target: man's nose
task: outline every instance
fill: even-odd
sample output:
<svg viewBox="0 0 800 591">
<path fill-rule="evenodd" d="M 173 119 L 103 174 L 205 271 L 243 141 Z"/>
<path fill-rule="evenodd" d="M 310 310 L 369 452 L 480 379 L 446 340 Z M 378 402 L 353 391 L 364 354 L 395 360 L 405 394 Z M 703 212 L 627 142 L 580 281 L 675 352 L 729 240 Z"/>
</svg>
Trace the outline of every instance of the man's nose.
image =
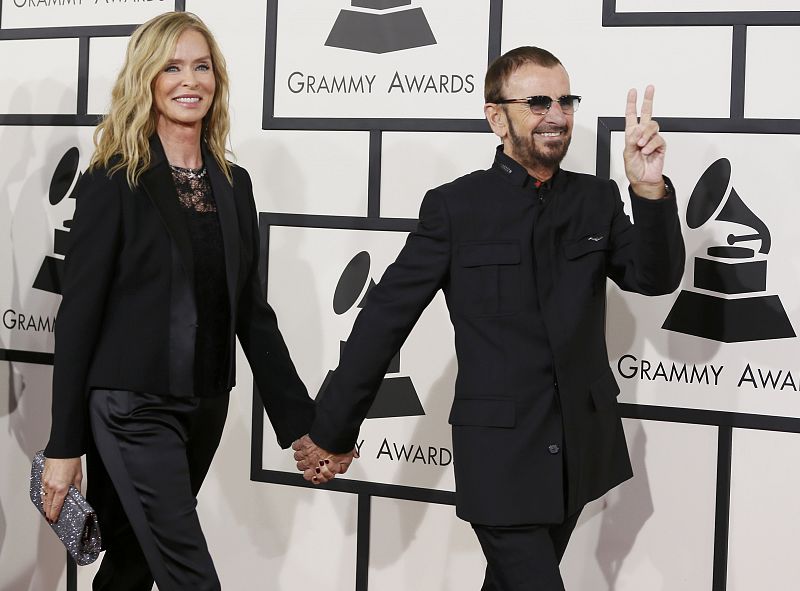
<svg viewBox="0 0 800 591">
<path fill-rule="evenodd" d="M 553 100 L 545 118 L 546 121 L 556 123 L 564 123 L 567 118 L 562 109 L 559 102 L 557 100 Z"/>
</svg>

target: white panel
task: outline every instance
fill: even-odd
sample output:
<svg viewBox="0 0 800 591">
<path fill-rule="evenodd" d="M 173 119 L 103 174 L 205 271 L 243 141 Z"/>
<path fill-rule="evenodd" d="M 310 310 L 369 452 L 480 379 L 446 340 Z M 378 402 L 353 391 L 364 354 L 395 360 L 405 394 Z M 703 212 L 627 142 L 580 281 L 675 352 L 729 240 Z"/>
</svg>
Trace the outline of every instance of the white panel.
<svg viewBox="0 0 800 591">
<path fill-rule="evenodd" d="M 482 78 L 485 71 L 488 42 L 489 1 L 483 0 L 460 4 L 457 12 L 446 2 L 415 2 L 396 11 L 351 11 L 349 3 L 326 0 L 296 0 L 279 3 L 275 113 L 282 117 L 335 117 L 444 118 L 473 119 L 482 117 Z M 347 31 L 346 36 L 355 42 L 368 38 L 374 29 L 386 25 L 394 38 L 404 40 L 428 25 L 436 42 L 432 44 L 383 53 L 373 53 L 365 50 L 326 46 L 329 36 L 349 15 L 362 15 L 374 21 Z M 395 30 L 405 16 L 415 14 L 421 20 L 408 31 Z"/>
<path fill-rule="evenodd" d="M 204 491 L 200 496 L 200 517 L 224 588 L 241 589 L 272 585 L 277 589 L 305 589 L 313 587 L 335 591 L 351 591 L 355 588 L 357 495 L 336 493 L 259 483 L 247 483 L 248 466 L 241 465 L 235 473 L 230 469 L 223 475 L 211 475 Z M 234 453 L 245 460 L 249 458 L 249 441 L 243 437 L 236 451 L 216 458 L 214 466 L 218 469 L 226 467 Z M 239 428 L 243 436 L 250 431 L 249 414 L 246 420 L 229 425 L 228 429 Z"/>
<path fill-rule="evenodd" d="M 367 211 L 368 134 L 363 132 L 332 133 L 328 132 L 293 132 L 274 131 L 247 135 L 248 140 L 237 134 L 233 145 L 237 163 L 245 167 L 252 176 L 258 211 L 355 216 L 366 217 Z"/>
<path fill-rule="evenodd" d="M 617 12 L 623 13 L 629 12 L 717 12 L 760 11 L 800 11 L 800 2 L 796 0 L 617 0 Z"/>
<path fill-rule="evenodd" d="M 0 463 L 2 470 L 0 481 L 0 589 L 13 591 L 66 590 L 64 548 L 31 503 L 28 493 L 27 481 L 33 454 L 45 446 L 49 434 L 50 398 L 49 393 L 52 371 L 49 366 L 18 363 L 0 362 L 0 400 Z"/>
<path fill-rule="evenodd" d="M 90 39 L 90 47 L 88 107 L 88 114 L 106 114 L 110 104 L 112 87 L 122 66 L 129 37 L 117 37 L 107 38 L 97 37 Z"/>
<path fill-rule="evenodd" d="M 280 227 L 270 229 L 268 297 L 281 319 L 281 326 L 301 377 L 314 397 L 327 376 L 339 363 L 340 341 L 347 340 L 369 280 L 378 281 L 385 268 L 396 256 L 405 241 L 406 233 L 375 231 Z M 452 491 L 454 486 L 452 466 L 452 446 L 447 420 L 453 396 L 456 367 L 453 343 L 453 333 L 442 295 L 438 294 L 423 314 L 400 351 L 399 371 L 390 370 L 385 379 L 399 389 L 391 394 L 393 413 L 391 417 L 366 419 L 359 436 L 361 457 L 343 478 Z M 347 265 L 361 251 L 369 254 L 368 272 L 354 289 L 346 310 L 334 311 L 334 296 Z M 267 446 L 264 456 L 264 467 L 295 473 L 295 462 L 287 455 L 279 456 Z M 419 405 L 424 409 L 424 416 L 404 412 Z M 275 440 L 268 427 L 264 441 Z"/>
<path fill-rule="evenodd" d="M 53 323 L 60 297 L 50 292 L 33 288 L 34 281 L 46 257 L 61 258 L 53 252 L 56 229 L 64 230 L 63 222 L 72 218 L 75 203 L 67 197 L 52 205 L 48 198 L 50 184 L 58 163 L 68 150 L 75 147 L 80 150 L 79 169 L 83 169 L 88 161 L 91 132 L 90 128 L 0 127 L 0 146 L 4 147 L 0 167 L 0 264 L 5 279 L 0 282 L 0 348 L 20 351 L 53 352 Z M 0 479 L 0 588 L 27 591 L 50 589 L 61 591 L 66 589 L 64 549 L 31 504 L 25 483 L 33 454 L 45 446 L 49 433 L 51 370 L 49 366 L 3 362 L 0 374 L 0 452 L 4 474 Z"/>
<path fill-rule="evenodd" d="M 91 151 L 91 128 L 64 127 L 54 128 L 1 127 L 0 132 L 0 146 L 15 146 L 0 162 L 0 185 L 4 188 L 0 195 L 0 206 L 7 213 L 0 218 L 1 229 L 0 234 L 0 268 L 5 269 L 7 279 L 0 283 L 0 313 L 4 314 L 0 329 L 0 341 L 3 347 L 27 351 L 52 352 L 54 316 L 61 298 L 53 292 L 33 287 L 40 272 L 49 259 L 55 266 L 62 265 L 63 255 L 53 251 L 57 232 L 69 237 L 64 223 L 72 218 L 75 203 L 69 196 L 79 171 L 85 170 Z M 51 204 L 49 196 L 51 181 L 63 156 L 74 147 L 79 151 L 78 169 L 67 170 L 66 186 L 54 194 L 55 204 Z"/>
<path fill-rule="evenodd" d="M 796 75 L 780 75 L 775 73 L 787 73 L 796 71 L 796 57 L 800 52 L 800 29 L 796 27 L 749 27 L 747 31 L 747 57 L 745 111 L 745 116 L 755 118 L 800 118 L 800 81 Z"/>
<path fill-rule="evenodd" d="M 234 151 L 239 151 L 239 144 L 261 133 L 264 86 L 264 54 L 266 11 L 266 1 L 250 2 L 237 2 L 235 12 L 231 9 L 230 4 L 216 0 L 186 0 L 186 9 L 200 16 L 212 31 L 226 59 L 231 87 L 232 144 Z"/>
<path fill-rule="evenodd" d="M 0 40 L 0 114 L 75 114 L 77 105 L 78 39 L 38 39 L 36 40 Z"/>
<path fill-rule="evenodd" d="M 676 186 L 688 260 L 680 292 L 664 297 L 647 298 L 610 288 L 608 314 L 610 360 L 622 389 L 621 399 L 625 402 L 800 417 L 800 368 L 797 364 L 800 342 L 797 338 L 773 338 L 777 333 L 766 331 L 763 338 L 739 342 L 721 342 L 708 334 L 712 313 L 695 312 L 686 331 L 660 329 L 679 298 L 688 298 L 683 292 L 711 295 L 725 331 L 771 326 L 750 316 L 729 312 L 728 301 L 749 298 L 762 309 L 773 309 L 776 299 L 786 314 L 780 328 L 796 333 L 800 326 L 800 287 L 796 281 L 800 268 L 793 218 L 787 216 L 787 201 L 800 183 L 800 143 L 793 135 L 667 133 L 668 150 L 666 171 Z M 709 260 L 708 247 L 727 245 L 729 235 L 748 237 L 755 232 L 745 217 L 739 224 L 719 220 L 721 205 L 708 221 L 695 229 L 686 228 L 687 203 L 701 175 L 718 159 L 727 158 L 731 165 L 730 188 L 719 188 L 719 195 L 726 204 L 734 190 L 747 208 L 764 223 L 772 239 L 768 254 L 760 254 L 761 240 L 743 240 L 736 245 L 756 251 L 750 259 L 716 259 L 726 264 L 766 261 L 766 291 L 726 295 L 697 287 L 693 272 L 699 260 Z M 623 133 L 612 134 L 612 177 L 626 190 L 621 154 Z"/>
<path fill-rule="evenodd" d="M 388 499 L 372 498 L 369 585 L 371 589 L 388 590 L 405 590 L 410 589 L 448 591 L 477 590 L 483 578 L 486 563 L 477 540 L 469 524 L 456 517 L 454 507 Z"/>
<path fill-rule="evenodd" d="M 384 133 L 383 137 L 381 191 L 381 216 L 393 218 L 417 218 L 419 206 L 427 190 L 453 180 L 474 170 L 490 168 L 494 158 L 494 149 L 500 140 L 490 133 Z"/>
<path fill-rule="evenodd" d="M 710 427 L 645 421 L 625 420 L 625 430 L 635 476 L 585 508 L 561 565 L 566 588 L 578 590 L 612 589 L 616 591 L 707 591 L 711 589 L 714 533 L 717 429 Z"/>
<path fill-rule="evenodd" d="M 77 569 L 77 589 L 91 589 L 93 579 L 100 567 L 105 554 L 101 553 L 97 561 L 96 561 L 90 565 L 87 565 Z"/>
<path fill-rule="evenodd" d="M 93 0 L 2 0 L 2 29 L 17 28 L 66 27 L 93 25 L 122 25 L 139 24 L 161 13 L 175 9 L 176 2 L 161 0 L 142 0 L 129 2 L 125 0 Z"/>
<path fill-rule="evenodd" d="M 263 1 L 237 4 L 236 19 L 232 22 L 230 6 L 211 0 L 188 0 L 186 9 L 199 14 L 213 31 L 227 62 L 231 84 L 231 108 L 232 124 L 230 144 L 235 156 L 234 160 L 248 170 L 253 180 L 257 209 L 261 211 L 328 215 L 367 216 L 367 194 L 369 134 L 364 132 L 262 131 L 263 72 L 266 5 Z"/>
<path fill-rule="evenodd" d="M 535 45 L 551 50 L 562 62 L 571 76 L 571 91 L 584 97 L 575 119 L 574 138 L 565 167 L 592 173 L 595 169 L 597 117 L 624 117 L 627 89 L 637 87 L 641 93 L 647 84 L 654 84 L 656 89 L 654 117 L 728 117 L 730 110 L 731 27 L 687 27 L 679 28 L 657 27 L 601 27 L 601 3 L 594 0 L 576 0 L 571 2 L 549 3 L 546 20 L 559 26 L 543 26 L 539 11 L 531 10 L 528 2 L 507 3 L 503 11 L 503 52 L 522 45 Z M 564 34 L 566 26 L 570 34 Z"/>
<path fill-rule="evenodd" d="M 353 591 L 355 584 L 357 503 L 355 495 L 289 487 L 249 481 L 252 404 L 252 377 L 242 350 L 237 348 L 237 365 L 239 372 L 221 445 L 198 499 L 200 518 L 224 589 L 247 589 L 257 585 L 289 590 L 312 588 Z M 265 439 L 265 448 L 291 459 L 291 450 L 279 450 L 273 435 Z"/>
<path fill-rule="evenodd" d="M 796 546 L 798 534 L 797 525 L 800 521 L 797 499 L 800 492 L 800 475 L 795 468 L 800 452 L 800 438 L 799 434 L 735 429 L 733 438 L 731 488 L 730 532 L 728 554 L 728 591 L 749 591 L 755 589 L 793 589 L 800 576 L 800 564 L 793 550 Z"/>
</svg>

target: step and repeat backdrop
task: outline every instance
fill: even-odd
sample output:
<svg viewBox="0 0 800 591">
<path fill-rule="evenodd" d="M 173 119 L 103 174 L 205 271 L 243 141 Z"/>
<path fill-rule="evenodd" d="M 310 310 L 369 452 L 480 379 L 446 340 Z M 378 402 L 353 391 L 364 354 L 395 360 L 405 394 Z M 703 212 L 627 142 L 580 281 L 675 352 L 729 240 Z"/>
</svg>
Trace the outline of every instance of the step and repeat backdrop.
<svg viewBox="0 0 800 591">
<path fill-rule="evenodd" d="M 129 37 L 137 24 L 168 10 L 189 10 L 204 19 L 218 38 L 230 67 L 233 158 L 253 176 L 262 240 L 262 279 L 301 376 L 314 396 L 323 391 L 364 299 L 413 229 L 425 190 L 491 164 L 496 141 L 482 117 L 483 77 L 489 60 L 518 45 L 539 45 L 556 53 L 570 72 L 572 91 L 583 96 L 566 168 L 626 182 L 621 160 L 627 88 L 656 85 L 655 115 L 668 142 L 667 171 L 676 186 L 687 251 L 686 273 L 677 292 L 649 299 L 608 288 L 609 363 L 621 388 L 619 399 L 636 476 L 586 508 L 562 565 L 567 589 L 714 591 L 793 588 L 800 569 L 790 550 L 797 543 L 800 437 L 800 260 L 795 219 L 800 213 L 800 90 L 794 57 L 800 50 L 799 0 L 578 0 L 564 4 L 513 0 L 266 0 L 222 3 L 211 0 L 0 0 L 0 288 L 0 590 L 29 591 L 88 589 L 97 565 L 78 569 L 66 562 L 63 550 L 26 498 L 30 459 L 48 438 L 53 339 L 64 255 L 69 248 L 74 186 L 91 158 L 93 127 L 104 110 Z M 201 518 L 225 588 L 372 590 L 479 589 L 485 563 L 470 528 L 453 515 L 453 457 L 447 420 L 457 368 L 447 308 L 438 294 L 392 362 L 359 436 L 360 461 L 325 490 L 305 486 L 289 453 L 280 450 L 262 409 L 254 403 L 252 378 L 242 354 L 224 440 L 199 500 Z"/>
</svg>

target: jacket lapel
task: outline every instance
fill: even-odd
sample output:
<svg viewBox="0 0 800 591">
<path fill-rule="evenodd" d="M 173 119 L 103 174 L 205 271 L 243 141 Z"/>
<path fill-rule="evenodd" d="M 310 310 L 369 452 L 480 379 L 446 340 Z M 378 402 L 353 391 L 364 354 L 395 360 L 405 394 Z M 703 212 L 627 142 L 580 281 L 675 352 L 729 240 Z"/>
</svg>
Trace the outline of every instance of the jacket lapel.
<svg viewBox="0 0 800 591">
<path fill-rule="evenodd" d="M 234 200 L 234 188 L 225 176 L 210 151 L 203 144 L 203 157 L 209 177 L 216 205 L 223 240 L 229 300 L 232 314 L 235 308 L 239 268 L 240 246 L 240 236 L 237 211 Z"/>
<path fill-rule="evenodd" d="M 171 236 L 187 274 L 190 286 L 194 286 L 194 273 L 192 245 L 184 213 L 181 209 L 172 177 L 160 140 L 155 134 L 150 142 L 151 154 L 151 167 L 141 176 L 141 183 L 144 190 L 159 212 Z"/>
</svg>

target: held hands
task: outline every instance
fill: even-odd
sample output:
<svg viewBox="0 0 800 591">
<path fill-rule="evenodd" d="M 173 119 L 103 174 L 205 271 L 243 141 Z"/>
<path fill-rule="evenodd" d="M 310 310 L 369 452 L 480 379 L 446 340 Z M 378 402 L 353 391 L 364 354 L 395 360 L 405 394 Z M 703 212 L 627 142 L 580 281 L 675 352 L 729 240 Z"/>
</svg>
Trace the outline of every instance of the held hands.
<svg viewBox="0 0 800 591">
<path fill-rule="evenodd" d="M 658 123 L 652 119 L 654 87 L 650 84 L 645 91 L 641 112 L 641 116 L 637 118 L 637 89 L 630 89 L 628 93 L 625 120 L 625 146 L 623 154 L 626 175 L 635 194 L 650 199 L 658 199 L 667 195 L 662 176 L 667 143 L 659 133 Z"/>
<path fill-rule="evenodd" d="M 338 474 L 345 474 L 352 460 L 359 457 L 358 452 L 354 449 L 349 452 L 341 454 L 334 454 L 326 451 L 315 444 L 307 434 L 292 443 L 292 448 L 295 452 L 294 456 L 298 470 L 302 471 L 305 480 L 318 484 L 322 484 L 331 480 Z"/>
<path fill-rule="evenodd" d="M 57 522 L 70 485 L 80 489 L 82 478 L 81 458 L 55 459 L 46 457 L 42 477 L 42 499 L 46 518 L 50 524 Z"/>
</svg>

